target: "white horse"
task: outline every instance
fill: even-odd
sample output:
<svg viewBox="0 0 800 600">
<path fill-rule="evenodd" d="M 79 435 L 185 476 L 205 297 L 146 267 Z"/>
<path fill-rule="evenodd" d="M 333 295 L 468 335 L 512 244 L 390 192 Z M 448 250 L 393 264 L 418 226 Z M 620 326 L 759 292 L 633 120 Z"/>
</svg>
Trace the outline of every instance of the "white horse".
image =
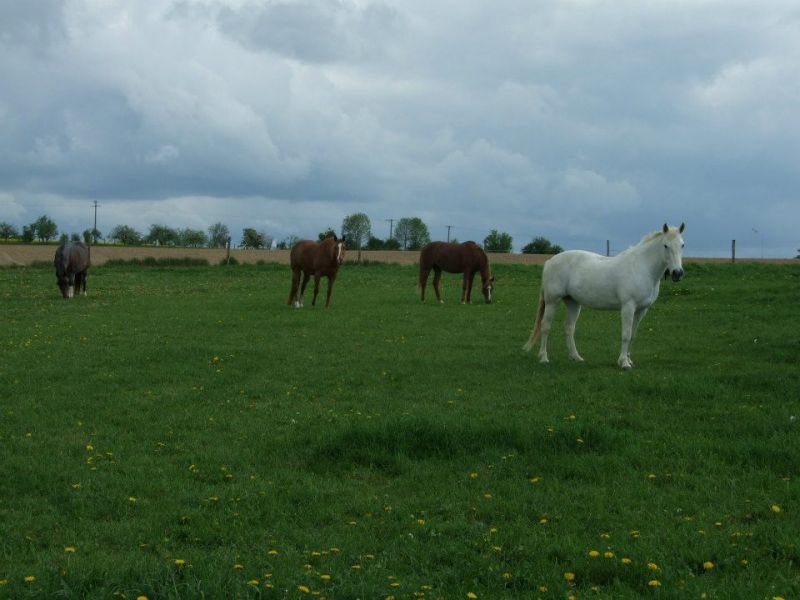
<svg viewBox="0 0 800 600">
<path fill-rule="evenodd" d="M 580 250 L 567 251 L 553 256 L 544 265 L 535 326 L 524 348 L 528 352 L 541 334 L 539 357 L 541 363 L 548 363 L 547 343 L 552 321 L 560 299 L 568 306 L 565 326 L 567 345 L 570 358 L 577 361 L 583 361 L 577 350 L 574 339 L 575 326 L 582 305 L 597 309 L 621 309 L 622 343 L 617 365 L 626 370 L 633 366 L 630 357 L 631 344 L 639 324 L 649 308 L 658 298 L 661 278 L 670 275 L 673 281 L 679 281 L 683 278 L 682 257 L 684 242 L 681 235 L 685 227 L 683 223 L 678 229 L 664 224 L 663 229 L 646 235 L 638 244 L 611 258 Z"/>
</svg>

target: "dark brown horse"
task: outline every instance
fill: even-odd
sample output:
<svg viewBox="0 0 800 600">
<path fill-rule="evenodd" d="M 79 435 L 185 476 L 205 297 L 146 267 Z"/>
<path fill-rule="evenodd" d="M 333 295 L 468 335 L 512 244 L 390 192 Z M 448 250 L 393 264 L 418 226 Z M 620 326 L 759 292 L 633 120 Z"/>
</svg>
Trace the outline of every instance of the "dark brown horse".
<svg viewBox="0 0 800 600">
<path fill-rule="evenodd" d="M 420 256 L 420 265 L 419 284 L 421 288 L 421 298 L 424 303 L 427 281 L 430 271 L 434 269 L 434 277 L 433 286 L 437 299 L 441 304 L 440 283 L 442 271 L 450 273 L 463 273 L 461 304 L 470 303 L 473 281 L 476 273 L 481 273 L 483 295 L 487 303 L 491 303 L 494 279 L 491 275 L 488 258 L 485 252 L 476 243 L 469 241 L 462 243 L 453 243 L 437 241 L 426 245 L 422 250 Z"/>
<path fill-rule="evenodd" d="M 325 306 L 329 306 L 333 286 L 340 266 L 344 260 L 345 252 L 345 238 L 338 239 L 334 234 L 319 242 L 304 240 L 297 242 L 293 247 L 290 254 L 290 261 L 292 272 L 292 284 L 288 304 L 300 309 L 303 305 L 303 297 L 305 289 L 311 275 L 315 277 L 314 294 L 312 303 L 314 307 L 318 293 L 321 276 L 327 276 L 328 284 Z M 303 275 L 302 285 L 300 285 L 301 271 Z"/>
<path fill-rule="evenodd" d="M 75 288 L 86 295 L 86 286 L 87 274 L 90 263 L 90 255 L 88 246 L 82 242 L 68 242 L 61 243 L 56 251 L 54 261 L 58 286 L 64 299 L 73 298 Z"/>
</svg>

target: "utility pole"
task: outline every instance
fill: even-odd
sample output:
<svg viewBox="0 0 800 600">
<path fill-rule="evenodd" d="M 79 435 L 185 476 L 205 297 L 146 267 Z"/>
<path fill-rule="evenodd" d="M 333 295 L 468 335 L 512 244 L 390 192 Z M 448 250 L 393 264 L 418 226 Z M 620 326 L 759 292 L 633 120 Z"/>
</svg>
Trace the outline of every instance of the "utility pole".
<svg viewBox="0 0 800 600">
<path fill-rule="evenodd" d="M 98 201 L 95 200 L 93 203 L 94 209 L 94 224 L 92 232 L 92 239 L 94 245 L 97 241 L 96 237 L 97 227 L 97 215 Z"/>
<path fill-rule="evenodd" d="M 395 220 L 396 219 L 386 219 L 390 224 L 390 231 L 389 238 L 391 241 L 393 234 L 393 224 Z"/>
<path fill-rule="evenodd" d="M 454 226 L 450 225 L 446 225 L 447 229 L 447 242 L 451 241 L 450 240 L 450 234 L 451 228 Z"/>
</svg>

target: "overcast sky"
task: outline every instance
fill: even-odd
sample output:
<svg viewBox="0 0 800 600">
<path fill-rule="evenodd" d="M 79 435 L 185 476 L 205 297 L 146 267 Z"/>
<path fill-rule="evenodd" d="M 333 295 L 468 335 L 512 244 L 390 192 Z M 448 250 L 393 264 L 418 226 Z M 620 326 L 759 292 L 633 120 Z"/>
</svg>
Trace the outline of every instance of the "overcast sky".
<svg viewBox="0 0 800 600">
<path fill-rule="evenodd" d="M 227 224 L 237 242 L 243 227 L 254 227 L 276 238 L 311 237 L 356 211 L 368 214 L 376 237 L 388 237 L 390 219 L 421 217 L 436 240 L 447 236 L 482 241 L 492 228 L 512 234 L 516 251 L 540 234 L 563 247 L 605 251 L 605 239 L 616 253 L 665 223 L 686 225 L 687 256 L 728 256 L 735 237 L 739 256 L 789 257 L 800 249 L 800 5 L 794 0 L 495 0 L 486 3 L 457 0 L 180 0 L 166 1 L 76 0 L 0 0 L 0 219 L 20 227 L 47 213 L 65 233 L 91 228 L 96 200 L 98 229 L 105 234 L 121 223 L 146 233 L 152 223 L 204 229 L 218 220 Z"/>
</svg>

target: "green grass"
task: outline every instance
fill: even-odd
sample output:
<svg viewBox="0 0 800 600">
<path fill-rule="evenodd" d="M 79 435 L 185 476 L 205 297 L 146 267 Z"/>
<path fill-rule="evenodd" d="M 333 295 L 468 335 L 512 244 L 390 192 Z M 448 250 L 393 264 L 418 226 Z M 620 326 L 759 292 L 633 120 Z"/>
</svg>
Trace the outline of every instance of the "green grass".
<svg viewBox="0 0 800 600">
<path fill-rule="evenodd" d="M 586 364 L 569 362 L 558 316 L 547 366 L 521 350 L 532 326 L 541 268 L 497 265 L 496 303 L 460 306 L 458 277 L 444 279 L 445 305 L 419 303 L 414 267 L 346 264 L 340 272 L 330 308 L 295 310 L 285 306 L 291 278 L 286 266 L 182 267 L 115 265 L 91 270 L 88 298 L 60 299 L 51 268 L 0 269 L 0 597 L 151 598 L 363 598 L 564 598 L 568 596 L 607 598 L 795 598 L 800 596 L 800 345 L 800 267 L 690 264 L 683 283 L 663 283 L 661 297 L 645 319 L 633 350 L 634 371 L 618 370 L 619 315 L 585 310 L 575 335 Z"/>
</svg>

